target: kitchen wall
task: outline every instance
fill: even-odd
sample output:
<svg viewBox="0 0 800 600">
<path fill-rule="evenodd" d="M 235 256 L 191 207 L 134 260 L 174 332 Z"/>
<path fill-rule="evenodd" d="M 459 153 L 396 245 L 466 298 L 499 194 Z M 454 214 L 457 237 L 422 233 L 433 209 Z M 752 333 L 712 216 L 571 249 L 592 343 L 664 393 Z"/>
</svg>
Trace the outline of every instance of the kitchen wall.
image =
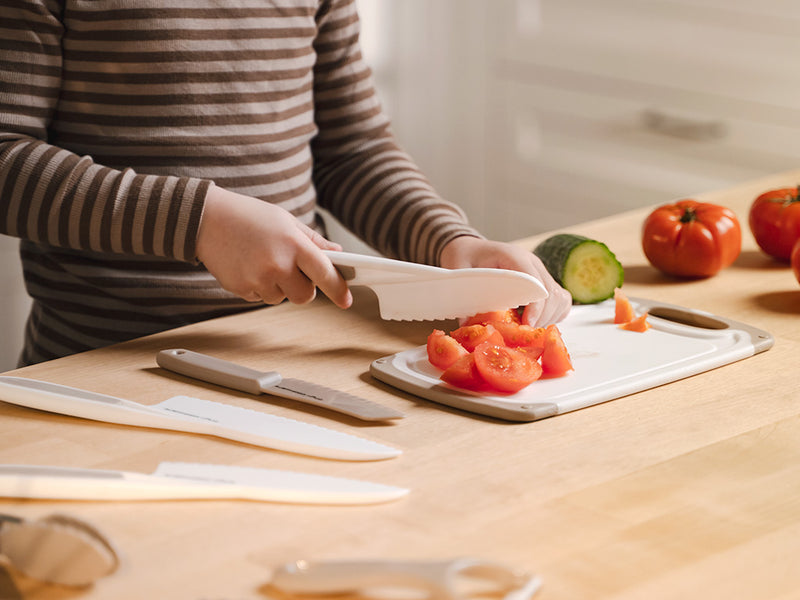
<svg viewBox="0 0 800 600">
<path fill-rule="evenodd" d="M 402 0 L 356 0 L 363 9 L 365 53 L 374 65 L 377 83 L 399 138 L 444 196 L 462 204 L 475 224 L 491 237 L 508 240 L 721 187 L 800 165 L 800 65 L 796 51 L 800 3 L 777 0 L 603 0 Z"/>
</svg>

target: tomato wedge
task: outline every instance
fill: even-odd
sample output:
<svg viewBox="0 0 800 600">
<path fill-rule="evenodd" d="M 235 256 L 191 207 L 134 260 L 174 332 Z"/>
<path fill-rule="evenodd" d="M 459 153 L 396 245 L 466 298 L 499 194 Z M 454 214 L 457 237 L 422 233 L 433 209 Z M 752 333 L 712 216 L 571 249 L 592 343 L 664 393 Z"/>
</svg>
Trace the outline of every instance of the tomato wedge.
<svg viewBox="0 0 800 600">
<path fill-rule="evenodd" d="M 505 393 L 515 393 L 541 377 L 542 373 L 542 367 L 536 360 L 512 348 L 488 342 L 484 342 L 477 347 L 473 354 L 478 373 L 495 390 Z"/>
<path fill-rule="evenodd" d="M 481 325 L 500 323 L 521 323 L 521 319 L 518 311 L 513 309 L 506 310 L 492 311 L 477 314 L 467 319 L 462 325 L 467 325 L 483 324 Z"/>
<path fill-rule="evenodd" d="M 622 324 L 630 322 L 636 318 L 633 306 L 625 294 L 618 288 L 614 289 L 615 309 L 614 324 Z"/>
<path fill-rule="evenodd" d="M 565 344 L 558 329 L 555 325 L 549 325 L 546 329 L 546 335 L 544 349 L 541 358 L 541 364 L 544 374 L 551 376 L 560 376 L 564 375 L 569 371 L 574 370 L 571 359 Z"/>
<path fill-rule="evenodd" d="M 536 348 L 543 349 L 545 338 L 545 328 L 538 328 L 528 325 L 513 323 L 495 323 L 493 326 L 499 331 L 503 338 L 505 345 L 512 347 L 517 347 Z"/>
<path fill-rule="evenodd" d="M 627 322 L 619 324 L 620 328 L 625 330 L 637 332 L 643 332 L 647 331 L 650 327 L 648 320 L 647 322 L 648 313 L 646 312 L 641 315 Z"/>
<path fill-rule="evenodd" d="M 443 370 L 448 368 L 452 365 L 460 358 L 470 353 L 456 340 L 450 336 L 446 335 L 444 331 L 435 329 L 427 338 L 427 353 L 429 362 L 436 367 Z"/>
<path fill-rule="evenodd" d="M 475 391 L 482 391 L 488 388 L 487 384 L 481 376 L 477 369 L 474 354 L 466 354 L 458 359 L 440 375 L 440 379 L 454 386 Z"/>
<path fill-rule="evenodd" d="M 466 325 L 452 331 L 450 335 L 468 351 L 471 352 L 481 343 L 488 341 L 498 344 L 504 344 L 502 336 L 492 324 L 476 324 L 472 325 Z"/>
</svg>

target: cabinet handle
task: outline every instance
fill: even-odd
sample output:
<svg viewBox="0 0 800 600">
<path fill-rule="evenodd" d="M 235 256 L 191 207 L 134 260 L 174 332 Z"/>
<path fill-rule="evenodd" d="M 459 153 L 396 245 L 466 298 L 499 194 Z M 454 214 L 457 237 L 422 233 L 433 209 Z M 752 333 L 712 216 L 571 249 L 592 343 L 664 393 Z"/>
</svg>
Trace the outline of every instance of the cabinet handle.
<svg viewBox="0 0 800 600">
<path fill-rule="evenodd" d="M 723 139 L 728 134 L 728 129 L 724 121 L 718 120 L 707 120 L 672 114 L 656 109 L 647 109 L 642 112 L 642 122 L 648 130 L 661 134 L 681 139 L 697 141 L 711 141 Z"/>
</svg>

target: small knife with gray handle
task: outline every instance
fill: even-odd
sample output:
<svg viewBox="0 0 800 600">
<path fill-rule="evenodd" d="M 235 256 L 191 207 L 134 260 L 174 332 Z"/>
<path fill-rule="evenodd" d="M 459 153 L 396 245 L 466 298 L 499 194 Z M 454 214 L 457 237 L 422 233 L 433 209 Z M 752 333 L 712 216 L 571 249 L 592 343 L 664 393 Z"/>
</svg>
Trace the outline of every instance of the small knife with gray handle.
<svg viewBox="0 0 800 600">
<path fill-rule="evenodd" d="M 357 396 L 298 379 L 284 378 L 278 373 L 274 371 L 263 372 L 218 358 L 184 349 L 167 349 L 159 352 L 156 358 L 158 365 L 165 369 L 196 379 L 251 394 L 270 394 L 322 407 L 368 421 L 377 421 L 403 418 L 404 414 L 393 409 Z"/>
</svg>

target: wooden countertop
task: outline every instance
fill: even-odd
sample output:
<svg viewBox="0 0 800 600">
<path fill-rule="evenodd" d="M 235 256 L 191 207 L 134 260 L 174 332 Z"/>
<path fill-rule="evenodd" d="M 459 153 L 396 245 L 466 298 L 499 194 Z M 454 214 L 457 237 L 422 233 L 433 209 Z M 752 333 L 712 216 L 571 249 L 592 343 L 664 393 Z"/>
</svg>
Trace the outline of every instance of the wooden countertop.
<svg viewBox="0 0 800 600">
<path fill-rule="evenodd" d="M 759 253 L 747 226 L 747 209 L 758 192 L 800 182 L 800 170 L 695 197 L 733 207 L 742 222 L 744 247 L 738 262 L 712 279 L 686 282 L 665 278 L 648 265 L 639 247 L 639 231 L 647 209 L 573 227 L 572 231 L 605 241 L 625 265 L 627 293 L 704 310 L 763 328 L 775 335 L 775 346 L 767 352 L 694 377 L 572 413 L 531 423 L 510 423 L 453 410 L 392 389 L 367 374 L 371 360 L 422 344 L 433 324 L 380 321 L 370 303 L 342 312 L 322 298 L 306 308 L 286 305 L 214 320 L 12 372 L 151 404 L 180 393 L 230 403 L 351 432 L 402 448 L 403 456 L 387 461 L 352 463 L 298 456 L 199 436 L 91 422 L 0 404 L 0 462 L 108 468 L 150 472 L 163 460 L 208 462 L 295 470 L 372 480 L 412 488 L 409 497 L 382 505 L 335 507 L 228 501 L 156 502 L 57 502 L 0 500 L 0 511 L 34 519 L 59 510 L 85 518 L 107 533 L 121 551 L 121 568 L 91 588 L 77 591 L 42 585 L 0 568 L 0 598 L 137 599 L 147 598 L 240 600 L 277 597 L 268 585 L 272 568 L 295 559 L 484 557 L 536 572 L 544 578 L 540 600 L 722 598 L 762 600 L 797 597 L 800 539 L 800 386 L 795 366 L 800 344 L 800 288 L 790 270 Z M 404 411 L 408 418 L 391 425 L 369 425 L 280 399 L 264 401 L 166 373 L 155 365 L 157 350 L 179 346 L 348 391 Z M 519 242 L 531 248 L 538 237 Z"/>
</svg>

